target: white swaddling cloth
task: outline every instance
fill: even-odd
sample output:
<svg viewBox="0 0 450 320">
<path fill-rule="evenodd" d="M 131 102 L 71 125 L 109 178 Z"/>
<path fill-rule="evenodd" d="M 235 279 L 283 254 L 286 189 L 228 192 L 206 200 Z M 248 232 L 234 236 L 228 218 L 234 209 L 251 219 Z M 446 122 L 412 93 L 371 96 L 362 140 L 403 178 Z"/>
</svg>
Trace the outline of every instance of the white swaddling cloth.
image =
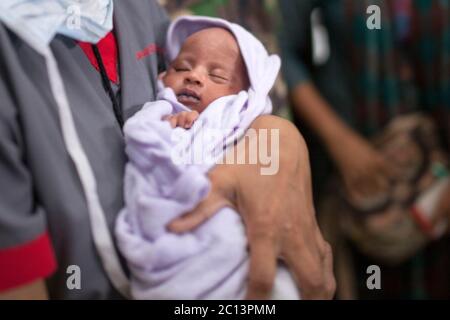
<svg viewBox="0 0 450 320">
<path fill-rule="evenodd" d="M 166 47 L 169 62 L 175 58 L 186 38 L 197 31 L 210 27 L 221 27 L 231 31 L 237 41 L 246 66 L 250 82 L 249 90 L 215 100 L 202 112 L 191 129 L 171 128 L 169 122 L 162 120 L 163 116 L 191 110 L 178 102 L 172 88 L 161 88 L 157 101 L 148 103 L 127 122 L 124 127 L 127 154 L 129 158 L 125 174 L 125 208 L 120 212 L 115 229 L 120 251 L 126 259 L 131 272 L 131 293 L 135 299 L 240 299 L 244 298 L 248 283 L 249 257 L 244 225 L 238 213 L 230 208 L 223 208 L 206 222 L 192 232 L 179 235 L 167 232 L 166 227 L 169 222 L 194 208 L 208 193 L 210 186 L 207 173 L 224 154 L 225 148 L 240 139 L 257 116 L 270 113 L 272 108 L 268 94 L 274 83 L 280 67 L 279 56 L 269 56 L 262 44 L 252 35 L 240 26 L 220 19 L 200 17 L 181 17 L 174 21 L 168 31 Z M 299 293 L 289 272 L 280 265 L 276 278 L 272 297 L 278 299 L 299 299 Z M 198 163 L 192 159 L 202 159 Z"/>
</svg>

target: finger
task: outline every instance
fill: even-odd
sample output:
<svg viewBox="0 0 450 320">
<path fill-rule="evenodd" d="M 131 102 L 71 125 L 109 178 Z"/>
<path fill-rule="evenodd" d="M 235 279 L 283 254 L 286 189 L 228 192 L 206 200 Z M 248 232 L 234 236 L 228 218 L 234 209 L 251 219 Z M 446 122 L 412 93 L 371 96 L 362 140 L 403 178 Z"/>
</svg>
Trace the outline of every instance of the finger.
<svg viewBox="0 0 450 320">
<path fill-rule="evenodd" d="M 207 173 L 211 183 L 211 189 L 206 198 L 199 203 L 196 208 L 182 216 L 172 221 L 168 226 L 169 230 L 176 233 L 181 233 L 189 231 L 195 228 L 204 222 L 221 208 L 226 207 L 235 208 L 236 194 L 235 188 L 236 186 L 235 178 L 234 174 L 230 174 L 230 170 L 223 170 L 229 167 L 220 164 Z"/>
<path fill-rule="evenodd" d="M 374 165 L 371 169 L 371 171 L 376 173 L 387 181 L 395 177 L 395 169 L 394 167 L 388 160 L 384 155 L 379 153 L 375 160 L 374 161 Z"/>
<path fill-rule="evenodd" d="M 176 118 L 176 124 L 179 128 L 180 127 L 184 128 L 185 118 L 184 112 L 181 112 L 176 115 L 177 120 Z"/>
<path fill-rule="evenodd" d="M 366 170 L 364 174 L 360 178 L 361 189 L 367 197 L 368 196 L 375 195 L 386 192 L 389 185 L 390 174 L 385 160 L 382 156 L 378 156 L 374 159 L 372 159 L 372 163 Z"/>
<path fill-rule="evenodd" d="M 191 116 L 187 116 L 186 119 L 185 123 L 184 128 L 188 129 L 191 128 L 194 122 L 194 121 Z"/>
<path fill-rule="evenodd" d="M 199 116 L 198 112 L 194 111 L 192 112 L 190 112 L 187 114 L 185 128 L 191 128 L 194 122 L 198 117 Z"/>
<path fill-rule="evenodd" d="M 181 113 L 181 117 L 180 122 L 181 120 L 180 126 L 184 128 L 188 128 L 189 126 L 188 127 L 189 116 L 189 112 L 184 111 Z"/>
<path fill-rule="evenodd" d="M 380 193 L 384 193 L 388 192 L 390 183 L 389 174 L 390 173 L 384 172 L 384 174 L 379 174 L 375 176 L 375 179 L 376 191 Z"/>
<path fill-rule="evenodd" d="M 323 258 L 324 266 L 324 281 L 325 279 L 324 287 L 325 285 L 324 292 L 324 298 L 327 299 L 331 299 L 334 297 L 336 289 L 336 282 L 334 274 L 334 272 L 333 255 L 331 246 L 327 243 L 325 245 Z"/>
<path fill-rule="evenodd" d="M 320 246 L 318 245 L 315 246 L 311 243 L 303 248 L 299 249 L 297 253 L 291 251 L 290 254 L 286 253 L 283 257 L 294 276 L 300 289 L 300 292 L 302 299 L 329 299 L 334 295 L 335 283 L 333 272 L 333 265 L 331 249 L 329 245 L 322 240 L 324 244 Z"/>
<path fill-rule="evenodd" d="M 188 120 L 189 121 L 193 122 L 193 121 L 197 120 L 198 116 L 199 118 L 199 113 L 196 111 L 191 111 L 193 112 L 189 112 L 187 116 Z"/>
<path fill-rule="evenodd" d="M 382 171 L 382 169 L 381 169 L 377 172 L 372 172 L 372 173 L 370 177 L 372 183 L 371 184 L 371 191 L 370 189 L 371 194 L 376 195 L 380 195 L 388 193 L 390 181 L 389 177 L 386 172 Z"/>
<path fill-rule="evenodd" d="M 166 116 L 168 117 L 164 120 L 167 120 L 172 128 L 175 128 L 177 123 L 177 121 L 176 116 L 170 115 L 172 116 Z"/>
<path fill-rule="evenodd" d="M 345 177 L 344 181 L 347 192 L 351 197 L 357 197 L 355 198 L 363 197 L 367 194 L 366 187 L 364 183 L 364 179 L 365 178 L 361 177 L 365 175 L 360 173 L 360 175 L 349 175 Z"/>
<path fill-rule="evenodd" d="M 161 118 L 163 121 L 168 121 L 174 116 L 170 114 L 166 115 Z"/>
<path fill-rule="evenodd" d="M 252 300 L 269 299 L 272 291 L 277 269 L 277 258 L 273 241 L 269 238 L 265 239 L 265 238 L 249 237 L 250 249 L 249 283 L 246 298 Z"/>
<path fill-rule="evenodd" d="M 287 251 L 283 256 L 283 259 L 286 263 L 290 270 L 293 274 L 296 280 L 297 286 L 300 290 L 301 295 L 302 299 L 311 299 L 315 297 L 317 290 L 317 283 L 319 279 L 318 273 L 319 263 L 318 265 L 319 260 L 311 255 L 311 251 L 305 247 L 305 250 L 297 250 L 295 253 L 294 250 Z M 311 272 L 311 276 L 307 275 Z"/>
<path fill-rule="evenodd" d="M 348 193 L 353 193 L 354 185 L 354 183 L 355 179 L 351 176 L 347 174 L 345 175 L 343 175 L 342 178 L 344 185 L 345 188 Z"/>
<path fill-rule="evenodd" d="M 382 191 L 380 180 L 384 179 L 377 174 L 377 173 L 372 172 L 368 172 L 363 175 L 364 176 L 359 177 L 359 179 L 356 187 L 360 194 L 365 197 L 370 197 L 376 195 L 380 192 Z"/>
<path fill-rule="evenodd" d="M 372 177 L 367 173 L 365 171 L 364 173 L 357 177 L 355 179 L 353 183 L 353 191 L 357 197 L 365 197 L 370 196 L 371 192 L 374 190 Z"/>
<path fill-rule="evenodd" d="M 210 194 L 191 211 L 176 219 L 169 223 L 168 228 L 170 232 L 178 233 L 182 233 L 190 231 L 194 229 L 203 223 L 216 213 L 220 209 L 227 206 L 232 207 L 231 203 L 229 201 L 218 194 L 212 191 L 211 190 Z"/>
</svg>

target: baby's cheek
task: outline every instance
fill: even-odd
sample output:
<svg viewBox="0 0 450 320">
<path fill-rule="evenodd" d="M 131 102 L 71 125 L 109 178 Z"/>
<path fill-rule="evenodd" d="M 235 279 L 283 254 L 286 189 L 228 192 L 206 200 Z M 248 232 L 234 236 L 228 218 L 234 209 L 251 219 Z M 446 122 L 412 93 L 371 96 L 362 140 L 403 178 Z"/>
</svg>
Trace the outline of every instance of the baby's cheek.
<svg viewBox="0 0 450 320">
<path fill-rule="evenodd" d="M 242 89 L 243 91 L 243 87 L 239 85 L 234 84 L 230 84 L 227 89 L 225 93 L 224 92 L 224 96 L 227 95 L 231 95 L 238 94 Z"/>
<path fill-rule="evenodd" d="M 165 86 L 169 86 L 170 82 L 170 76 L 166 74 L 161 78 L 161 79 L 163 83 Z"/>
<path fill-rule="evenodd" d="M 175 89 L 177 81 L 176 76 L 171 73 L 172 72 L 168 72 L 162 77 L 162 81 L 165 86 L 170 88 Z"/>
<path fill-rule="evenodd" d="M 207 104 L 208 104 L 221 97 L 224 96 L 224 91 L 216 88 L 206 88 L 203 91 L 206 99 L 204 99 Z"/>
</svg>

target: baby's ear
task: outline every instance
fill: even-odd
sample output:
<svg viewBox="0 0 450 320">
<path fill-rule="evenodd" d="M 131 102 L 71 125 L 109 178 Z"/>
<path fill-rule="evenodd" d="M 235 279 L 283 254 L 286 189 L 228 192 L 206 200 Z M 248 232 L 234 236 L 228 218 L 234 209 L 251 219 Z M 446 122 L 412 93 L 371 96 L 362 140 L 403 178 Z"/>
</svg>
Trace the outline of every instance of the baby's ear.
<svg viewBox="0 0 450 320">
<path fill-rule="evenodd" d="M 158 80 L 161 80 L 162 81 L 164 76 L 166 75 L 166 71 L 162 72 L 158 75 Z"/>
</svg>

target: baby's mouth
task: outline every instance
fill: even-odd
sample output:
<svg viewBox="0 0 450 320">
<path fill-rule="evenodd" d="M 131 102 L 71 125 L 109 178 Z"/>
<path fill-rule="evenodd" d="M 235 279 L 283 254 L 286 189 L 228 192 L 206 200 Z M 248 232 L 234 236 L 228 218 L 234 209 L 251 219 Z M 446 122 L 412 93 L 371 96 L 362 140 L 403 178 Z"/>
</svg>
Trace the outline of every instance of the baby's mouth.
<svg viewBox="0 0 450 320">
<path fill-rule="evenodd" d="M 194 91 L 189 89 L 183 89 L 177 94 L 177 98 L 180 103 L 191 105 L 189 104 L 195 104 L 199 103 L 201 99 L 199 95 Z"/>
</svg>

